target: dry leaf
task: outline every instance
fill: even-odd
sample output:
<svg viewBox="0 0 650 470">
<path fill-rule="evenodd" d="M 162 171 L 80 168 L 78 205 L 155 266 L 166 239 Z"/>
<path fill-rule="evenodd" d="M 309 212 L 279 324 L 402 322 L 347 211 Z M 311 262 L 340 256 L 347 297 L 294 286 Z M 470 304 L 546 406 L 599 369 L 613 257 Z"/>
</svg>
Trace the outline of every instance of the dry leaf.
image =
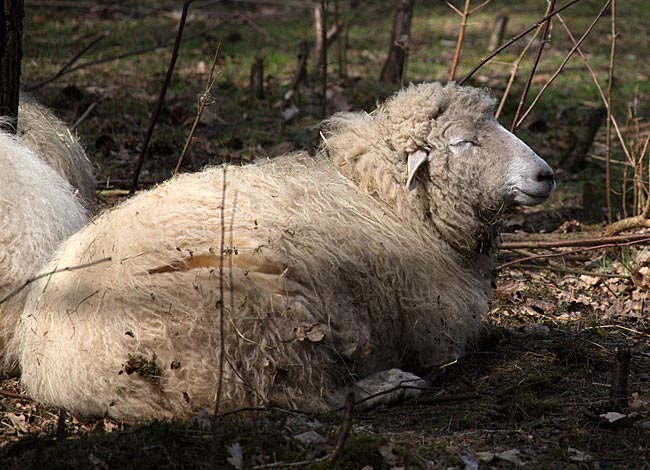
<svg viewBox="0 0 650 470">
<path fill-rule="evenodd" d="M 599 415 L 600 417 L 605 419 L 611 423 L 613 423 L 627 417 L 627 415 L 616 412 L 610 412 Z"/>
<path fill-rule="evenodd" d="M 228 447 L 229 456 L 227 460 L 231 465 L 237 469 L 241 470 L 243 467 L 243 453 L 242 448 L 240 444 L 236 442 Z"/>
<path fill-rule="evenodd" d="M 320 434 L 314 431 L 307 431 L 302 433 L 301 433 L 294 436 L 294 440 L 295 439 L 305 444 L 323 444 L 327 442 L 326 438 Z"/>
<path fill-rule="evenodd" d="M 24 434 L 28 432 L 27 421 L 26 416 L 22 414 L 8 413 L 7 412 L 6 417 L 10 420 L 13 427 L 18 433 Z"/>
<path fill-rule="evenodd" d="M 462 460 L 465 465 L 464 470 L 479 470 L 479 458 L 475 455 L 469 452 L 465 451 L 459 454 L 459 458 Z"/>
<path fill-rule="evenodd" d="M 316 342 L 320 341 L 324 338 L 325 334 L 322 329 L 321 324 L 317 323 L 309 324 L 311 323 L 301 323 L 296 326 L 294 330 L 296 339 L 299 341 L 303 341 L 307 339 L 312 342 Z"/>
<path fill-rule="evenodd" d="M 580 450 L 575 448 L 569 447 L 568 449 L 569 459 L 571 460 L 580 462 L 592 460 L 592 457 L 588 454 Z"/>
<path fill-rule="evenodd" d="M 520 455 L 520 451 L 517 449 L 512 449 L 495 454 L 495 456 L 502 460 L 504 460 L 519 466 L 525 465 L 525 463 L 521 460 Z"/>
<path fill-rule="evenodd" d="M 476 456 L 482 461 L 489 463 L 490 462 L 495 459 L 495 454 L 492 452 L 486 451 L 482 451 L 484 452 L 476 452 Z"/>
</svg>

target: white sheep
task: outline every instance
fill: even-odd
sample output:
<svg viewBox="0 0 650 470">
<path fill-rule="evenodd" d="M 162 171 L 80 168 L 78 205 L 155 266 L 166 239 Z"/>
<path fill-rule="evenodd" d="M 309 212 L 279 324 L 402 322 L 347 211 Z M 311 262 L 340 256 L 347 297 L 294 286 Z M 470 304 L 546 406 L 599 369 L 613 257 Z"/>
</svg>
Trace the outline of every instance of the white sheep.
<svg viewBox="0 0 650 470">
<path fill-rule="evenodd" d="M 21 288 L 51 257 L 59 243 L 81 227 L 87 220 L 88 216 L 70 185 L 42 159 L 21 139 L 0 131 L 0 226 L 0 374 L 16 372 L 17 356 L 7 353 L 7 344 L 13 335 L 26 298 L 27 290 Z"/>
<path fill-rule="evenodd" d="M 222 167 L 182 175 L 101 215 L 64 244 L 45 271 L 72 267 L 110 257 L 112 261 L 73 271 L 64 270 L 34 284 L 13 347 L 19 352 L 24 384 L 35 399 L 82 414 L 141 420 L 190 416 L 199 408 L 213 407 L 219 376 L 223 377 L 222 411 L 269 404 L 308 411 L 322 411 L 341 405 L 345 391 L 354 386 L 358 399 L 402 383 L 424 384 L 419 375 L 460 357 L 467 343 L 480 334 L 491 288 L 490 273 L 500 210 L 510 202 L 534 205 L 545 201 L 555 185 L 551 168 L 519 139 L 501 127 L 493 117 L 493 100 L 480 90 L 434 83 L 412 86 L 398 93 L 373 113 L 339 114 L 326 123 L 324 148 L 316 158 L 301 153 L 240 167 L 228 167 L 225 196 L 222 191 Z M 387 402 L 405 395 L 400 390 L 375 400 Z M 219 272 L 222 234 L 225 240 L 223 277 Z M 220 371 L 220 347 L 225 353 Z"/>
<path fill-rule="evenodd" d="M 92 164 L 87 157 L 83 148 L 67 126 L 48 109 L 27 95 L 21 93 L 18 117 L 18 132 L 22 138 L 22 143 L 46 161 L 77 190 L 85 208 L 90 209 L 94 199 L 95 189 Z"/>
</svg>

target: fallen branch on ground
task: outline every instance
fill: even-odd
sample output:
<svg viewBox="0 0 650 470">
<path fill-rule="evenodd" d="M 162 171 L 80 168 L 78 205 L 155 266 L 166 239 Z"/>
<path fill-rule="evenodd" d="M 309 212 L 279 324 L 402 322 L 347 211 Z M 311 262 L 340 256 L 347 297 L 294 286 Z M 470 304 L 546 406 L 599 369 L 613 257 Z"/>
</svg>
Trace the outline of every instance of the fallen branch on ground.
<svg viewBox="0 0 650 470">
<path fill-rule="evenodd" d="M 627 235 L 575 238 L 563 240 L 535 241 L 504 241 L 497 247 L 501 250 L 526 249 L 540 249 L 557 248 L 580 247 L 601 247 L 623 246 L 632 242 L 641 243 L 646 242 L 650 242 L 650 233 L 639 233 Z"/>
</svg>

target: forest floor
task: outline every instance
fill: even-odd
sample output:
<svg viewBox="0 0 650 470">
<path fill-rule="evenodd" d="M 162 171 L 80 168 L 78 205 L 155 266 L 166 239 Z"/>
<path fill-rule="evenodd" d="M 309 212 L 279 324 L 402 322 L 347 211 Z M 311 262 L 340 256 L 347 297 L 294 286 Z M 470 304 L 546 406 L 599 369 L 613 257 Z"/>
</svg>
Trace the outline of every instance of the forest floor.
<svg viewBox="0 0 650 470">
<path fill-rule="evenodd" d="M 333 451 L 346 418 L 341 413 L 313 416 L 284 410 L 246 411 L 221 418 L 216 432 L 205 413 L 188 422 L 126 423 L 107 418 L 87 420 L 32 402 L 13 378 L 0 382 L 0 469 L 261 468 L 426 469 L 650 469 L 650 323 L 645 312 L 650 285 L 650 249 L 641 244 L 596 248 L 524 248 L 499 250 L 496 292 L 483 340 L 456 363 L 439 372 L 433 390 L 397 406 L 353 414 L 351 430 L 336 461 L 323 459 Z M 196 114 L 198 96 L 202 94 L 216 48 L 220 44 L 213 104 L 204 112 L 182 169 L 190 172 L 211 163 L 246 162 L 299 149 L 315 150 L 321 113 L 320 81 L 312 69 L 291 101 L 282 102 L 297 66 L 298 43 L 313 38 L 312 13 L 306 2 L 269 2 L 196 2 L 192 5 L 179 58 L 141 176 L 141 189 L 170 177 Z M 180 14 L 178 2 L 26 1 L 22 84 L 75 128 L 97 170 L 98 210 L 125 197 L 167 65 Z M 517 133 L 558 170 L 558 189 L 547 204 L 533 210 L 516 208 L 505 214 L 503 242 L 595 237 L 602 233 L 605 201 L 604 132 L 602 128 L 578 169 L 562 169 L 584 126 L 583 111 L 600 105 L 598 95 L 580 59 L 573 60 Z M 350 19 L 346 77 L 340 78 L 335 45 L 330 50 L 328 112 L 370 108 L 397 89 L 376 80 L 387 52 L 394 1 L 362 2 Z M 644 141 L 650 131 L 650 65 L 640 54 L 650 43 L 650 33 L 641 21 L 650 11 L 642 0 L 634 0 L 619 6 L 620 37 L 614 107 L 630 144 Z M 458 30 L 458 17 L 441 2 L 433 6 L 417 3 L 406 81 L 446 80 Z M 543 16 L 545 2 L 521 1 L 521 13 L 511 13 L 506 1 L 494 0 L 470 21 L 458 75 L 463 76 L 485 53 L 485 44 L 498 14 L 510 14 L 506 39 Z M 470 84 L 490 87 L 498 98 L 504 91 L 511 65 L 523 46 L 518 45 L 479 72 Z M 556 23 L 532 88 L 536 93 L 570 48 L 560 25 Z M 609 60 L 608 18 L 604 18 L 585 45 L 591 64 L 604 84 Z M 586 0 L 562 16 L 578 36 L 585 30 L 604 2 Z M 256 57 L 265 61 L 265 97 L 259 100 L 249 92 L 249 70 Z M 511 121 L 524 80 L 520 79 L 505 107 L 502 122 Z M 611 401 L 612 388 L 623 386 L 628 403 Z M 617 373 L 630 350 L 629 374 Z M 70 65 L 69 60 L 91 43 L 95 44 Z M 525 77 L 531 65 L 524 63 L 520 76 Z"/>
</svg>

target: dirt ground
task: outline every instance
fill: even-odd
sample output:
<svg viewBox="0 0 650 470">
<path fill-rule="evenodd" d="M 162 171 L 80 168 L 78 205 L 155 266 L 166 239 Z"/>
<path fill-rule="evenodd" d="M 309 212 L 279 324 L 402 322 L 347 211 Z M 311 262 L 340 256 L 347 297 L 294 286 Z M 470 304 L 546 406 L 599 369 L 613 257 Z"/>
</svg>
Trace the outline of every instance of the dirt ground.
<svg viewBox="0 0 650 470">
<path fill-rule="evenodd" d="M 437 372 L 433 389 L 406 403 L 351 415 L 351 430 L 334 462 L 325 458 L 335 450 L 346 420 L 342 413 L 313 416 L 278 409 L 245 411 L 222 417 L 216 430 L 211 430 L 209 417 L 202 412 L 189 422 L 141 424 L 102 419 L 89 421 L 30 401 L 14 377 L 0 382 L 0 469 L 309 468 L 376 469 L 650 469 L 650 323 L 645 312 L 650 285 L 650 253 L 643 243 L 602 247 L 500 249 L 495 298 L 483 338 L 461 360 Z M 313 150 L 318 143 L 317 125 L 320 120 L 320 83 L 312 71 L 289 105 L 282 100 L 294 76 L 299 39 L 312 37 L 311 9 L 300 2 L 205 2 L 197 2 L 188 20 L 184 44 L 141 177 L 141 187 L 148 187 L 170 176 L 196 115 L 197 96 L 201 95 L 217 44 L 221 42 L 213 104 L 202 117 L 183 169 L 189 171 L 226 160 L 240 163 L 297 149 Z M 26 1 L 25 52 L 22 80 L 27 90 L 62 71 L 90 63 L 30 92 L 72 124 L 97 168 L 98 211 L 124 198 L 166 67 L 180 12 L 176 2 L 92 2 Z M 602 228 L 603 168 L 598 159 L 588 159 L 580 172 L 558 171 L 558 191 L 547 205 L 532 210 L 512 209 L 504 220 L 503 243 L 599 236 Z M 375 81 L 385 55 L 393 2 L 361 2 L 365 14 L 350 31 L 349 77 L 342 79 L 333 64 L 328 96 L 329 112 L 345 109 L 369 109 L 395 89 Z M 578 78 L 568 74 L 520 132 L 535 150 L 555 165 L 573 148 L 580 123 L 565 116 L 576 105 L 593 106 L 598 97 L 578 71 Z M 445 6 L 417 3 L 409 80 L 445 79 L 457 32 L 458 20 Z M 648 43 L 648 32 L 639 26 L 643 1 L 635 1 L 620 12 L 630 33 L 621 39 L 639 42 L 622 46 L 620 88 L 636 89 L 639 115 L 648 117 L 648 65 L 637 62 L 633 47 Z M 480 57 L 494 18 L 509 5 L 496 0 L 468 29 L 465 70 Z M 265 58 L 266 97 L 259 101 L 248 92 L 250 65 L 258 55 Z M 497 64 L 483 71 L 473 84 L 501 91 L 510 65 Z M 529 13 L 511 17 L 512 33 L 544 12 L 545 5 L 526 0 Z M 582 28 L 603 3 L 594 0 L 569 19 Z M 589 44 L 596 63 L 607 63 L 608 42 L 598 39 Z M 96 39 L 98 44 L 76 62 L 65 67 L 70 59 Z M 590 153 L 599 155 L 605 142 L 602 128 Z M 566 51 L 565 43 L 548 53 L 552 63 Z M 596 213 L 586 209 L 585 193 L 598 202 Z M 507 105 L 504 119 L 509 119 L 516 103 Z M 543 63 L 541 76 L 548 76 L 552 65 Z M 135 53 L 122 59 L 114 59 L 128 50 Z M 632 102 L 630 91 L 620 105 Z"/>
</svg>

